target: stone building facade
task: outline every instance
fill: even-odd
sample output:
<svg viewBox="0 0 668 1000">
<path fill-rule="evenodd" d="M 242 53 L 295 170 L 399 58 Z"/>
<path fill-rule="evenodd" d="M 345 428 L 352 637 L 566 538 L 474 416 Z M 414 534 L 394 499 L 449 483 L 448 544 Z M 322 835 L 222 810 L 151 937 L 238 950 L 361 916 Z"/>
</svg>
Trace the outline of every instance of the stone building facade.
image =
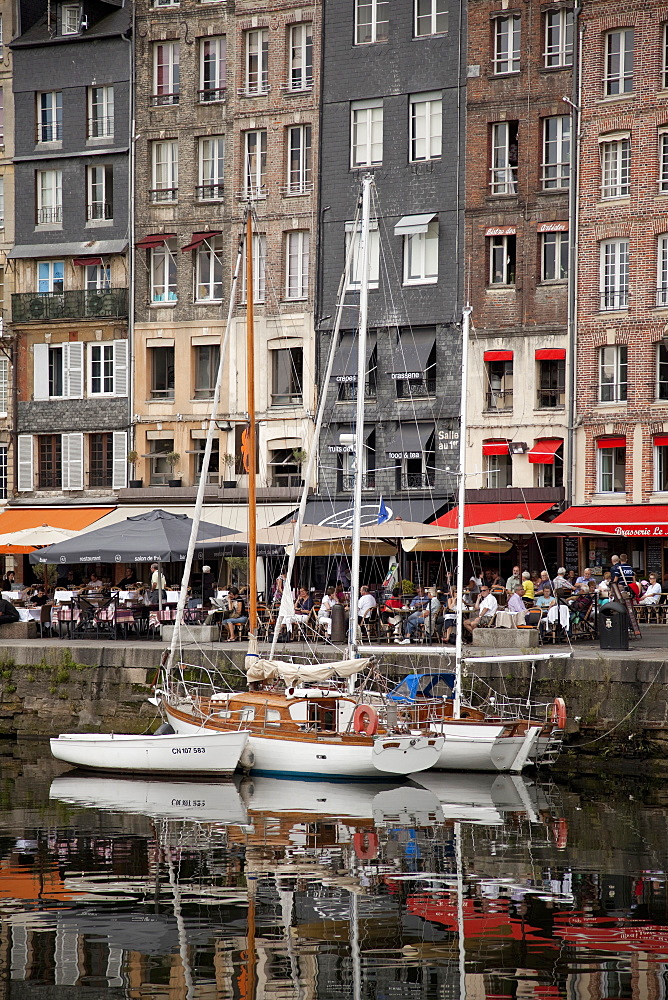
<svg viewBox="0 0 668 1000">
<path fill-rule="evenodd" d="M 0 504 L 10 495 L 13 486 L 15 441 L 13 436 L 14 418 L 14 396 L 13 392 L 15 361 L 10 307 L 13 284 L 13 270 L 7 266 L 7 256 L 14 243 L 14 193 L 13 170 L 14 140 L 14 108 L 12 84 L 12 54 L 8 46 L 16 30 L 16 6 L 10 3 L 3 2 L 0 7 L 0 119 L 2 126 L 0 140 L 0 305 L 2 321 L 0 343 Z"/>
</svg>

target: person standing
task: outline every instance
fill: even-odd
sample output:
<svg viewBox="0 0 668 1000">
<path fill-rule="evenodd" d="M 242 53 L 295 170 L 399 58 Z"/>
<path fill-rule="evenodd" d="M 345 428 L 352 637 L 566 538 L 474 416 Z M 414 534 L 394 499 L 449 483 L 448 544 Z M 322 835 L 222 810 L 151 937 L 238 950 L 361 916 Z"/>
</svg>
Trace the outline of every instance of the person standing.
<svg viewBox="0 0 668 1000">
<path fill-rule="evenodd" d="M 611 573 L 613 582 L 624 583 L 628 586 L 635 581 L 635 572 L 633 568 L 628 562 L 628 556 L 622 552 L 617 562 L 613 565 Z"/>
<path fill-rule="evenodd" d="M 151 566 L 151 590 L 156 591 L 160 589 L 165 591 L 166 587 L 166 579 L 163 573 L 160 571 L 158 563 L 153 563 Z"/>
</svg>

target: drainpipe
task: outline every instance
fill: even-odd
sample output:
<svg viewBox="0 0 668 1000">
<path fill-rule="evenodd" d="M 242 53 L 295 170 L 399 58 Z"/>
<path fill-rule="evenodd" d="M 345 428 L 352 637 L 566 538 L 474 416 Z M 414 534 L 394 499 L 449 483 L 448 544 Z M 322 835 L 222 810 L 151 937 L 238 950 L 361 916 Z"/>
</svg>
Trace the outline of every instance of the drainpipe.
<svg viewBox="0 0 668 1000">
<path fill-rule="evenodd" d="M 574 8 L 573 43 L 573 75 L 571 99 L 564 97 L 571 110 L 571 166 L 569 188 L 569 268 L 567 328 L 568 336 L 567 421 L 566 492 L 566 503 L 569 508 L 574 502 L 575 450 L 575 432 L 576 410 L 575 393 L 577 358 L 578 279 L 579 171 L 581 99 L 581 58 L 583 29 L 579 25 L 580 6 Z"/>
<path fill-rule="evenodd" d="M 134 336 L 135 282 L 134 248 L 135 240 L 135 155 L 136 133 L 135 106 L 135 49 L 136 27 L 136 4 L 133 3 L 131 33 L 123 36 L 128 43 L 129 69 L 129 99 L 128 114 L 129 118 L 128 205 L 129 220 L 128 233 L 128 342 L 129 368 L 128 391 L 128 429 L 129 433 L 128 452 L 135 449 L 134 428 L 135 343 Z"/>
</svg>

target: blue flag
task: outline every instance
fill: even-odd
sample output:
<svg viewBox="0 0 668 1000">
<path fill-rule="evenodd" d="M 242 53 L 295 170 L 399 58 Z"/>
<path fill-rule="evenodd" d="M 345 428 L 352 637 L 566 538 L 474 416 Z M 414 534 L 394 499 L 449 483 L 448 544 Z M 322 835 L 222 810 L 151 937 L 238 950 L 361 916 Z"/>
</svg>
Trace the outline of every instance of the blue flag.
<svg viewBox="0 0 668 1000">
<path fill-rule="evenodd" d="M 381 496 L 379 507 L 377 519 L 377 523 L 380 525 L 386 523 L 390 518 L 390 513 L 387 509 L 384 502 L 383 498 Z"/>
</svg>

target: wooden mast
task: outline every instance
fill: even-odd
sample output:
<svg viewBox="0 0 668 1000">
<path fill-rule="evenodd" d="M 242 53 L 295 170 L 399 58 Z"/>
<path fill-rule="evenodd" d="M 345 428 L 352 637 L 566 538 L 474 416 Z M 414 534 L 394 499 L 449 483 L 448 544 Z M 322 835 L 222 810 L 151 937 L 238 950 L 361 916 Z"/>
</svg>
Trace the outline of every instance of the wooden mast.
<svg viewBox="0 0 668 1000">
<path fill-rule="evenodd" d="M 248 549 L 249 633 L 253 638 L 256 634 L 257 618 L 257 572 L 256 539 L 257 521 L 256 512 L 256 444 L 255 393 L 254 323 L 253 253 L 252 211 L 249 203 L 246 215 L 246 303 L 247 309 L 246 322 L 247 344 L 247 399 L 248 421 L 247 446 L 246 454 L 248 481 Z"/>
</svg>

